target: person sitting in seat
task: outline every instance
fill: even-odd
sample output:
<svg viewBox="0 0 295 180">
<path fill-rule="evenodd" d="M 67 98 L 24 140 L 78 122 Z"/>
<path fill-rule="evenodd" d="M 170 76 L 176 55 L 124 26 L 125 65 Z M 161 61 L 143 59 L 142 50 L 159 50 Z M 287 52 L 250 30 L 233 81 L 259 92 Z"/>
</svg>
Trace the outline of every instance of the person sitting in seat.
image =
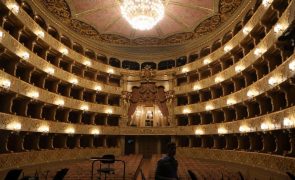
<svg viewBox="0 0 295 180">
<path fill-rule="evenodd" d="M 169 143 L 167 146 L 167 152 L 166 156 L 162 158 L 158 161 L 156 170 L 155 179 L 158 180 L 177 180 L 179 179 L 177 174 L 178 164 L 177 160 L 174 157 L 176 153 L 176 144 L 174 143 Z"/>
</svg>

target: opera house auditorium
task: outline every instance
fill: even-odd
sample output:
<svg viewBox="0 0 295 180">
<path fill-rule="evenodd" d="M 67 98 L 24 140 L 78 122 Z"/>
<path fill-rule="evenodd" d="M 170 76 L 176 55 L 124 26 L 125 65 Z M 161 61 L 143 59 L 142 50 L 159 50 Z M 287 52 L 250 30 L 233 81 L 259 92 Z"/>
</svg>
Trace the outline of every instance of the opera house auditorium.
<svg viewBox="0 0 295 180">
<path fill-rule="evenodd" d="M 295 0 L 0 0 L 0 179 L 9 180 L 104 180 L 155 180 L 165 179 L 174 180 L 290 180 L 295 178 Z M 162 169 L 169 171 L 168 176 L 163 175 Z"/>
</svg>

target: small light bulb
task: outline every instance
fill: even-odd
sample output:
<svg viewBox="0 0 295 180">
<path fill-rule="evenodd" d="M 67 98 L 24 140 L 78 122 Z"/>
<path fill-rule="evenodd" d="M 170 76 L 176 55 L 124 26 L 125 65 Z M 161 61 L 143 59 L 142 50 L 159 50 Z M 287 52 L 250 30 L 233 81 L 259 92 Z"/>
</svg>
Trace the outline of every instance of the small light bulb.
<svg viewBox="0 0 295 180">
<path fill-rule="evenodd" d="M 113 110 L 111 109 L 107 109 L 106 112 L 108 114 L 112 114 L 113 112 Z"/>
<path fill-rule="evenodd" d="M 54 101 L 54 105 L 55 104 L 59 106 L 64 106 L 65 103 L 63 99 L 58 99 Z"/>
<path fill-rule="evenodd" d="M 46 67 L 44 71 L 49 74 L 52 75 L 55 73 L 55 69 L 51 67 L 47 67 L 47 69 Z"/>
<path fill-rule="evenodd" d="M 6 125 L 6 129 L 10 130 L 14 130 L 15 131 L 21 130 L 22 127 L 21 123 L 17 122 L 12 122 Z"/>
<path fill-rule="evenodd" d="M 27 96 L 32 98 L 37 99 L 39 96 L 39 92 L 35 91 L 31 91 L 27 93 Z"/>
<path fill-rule="evenodd" d="M 207 58 L 203 61 L 204 66 L 205 65 L 209 65 L 207 64 L 211 63 L 212 60 Z"/>
<path fill-rule="evenodd" d="M 209 104 L 210 105 L 206 105 L 205 108 L 206 111 L 209 111 L 214 109 L 214 106 Z"/>
<path fill-rule="evenodd" d="M 236 66 L 235 67 L 235 72 L 240 73 L 238 72 L 242 72 L 245 68 L 246 67 L 242 65 L 238 65 Z"/>
<path fill-rule="evenodd" d="M 80 109 L 83 111 L 88 111 L 89 109 L 90 108 L 86 105 L 82 105 Z"/>
<path fill-rule="evenodd" d="M 6 89 L 9 89 L 11 85 L 11 81 L 7 79 L 2 79 L 0 82 L 0 86 Z"/>
<path fill-rule="evenodd" d="M 205 132 L 201 129 L 196 129 L 195 131 L 195 135 L 203 135 L 204 133 Z"/>
</svg>

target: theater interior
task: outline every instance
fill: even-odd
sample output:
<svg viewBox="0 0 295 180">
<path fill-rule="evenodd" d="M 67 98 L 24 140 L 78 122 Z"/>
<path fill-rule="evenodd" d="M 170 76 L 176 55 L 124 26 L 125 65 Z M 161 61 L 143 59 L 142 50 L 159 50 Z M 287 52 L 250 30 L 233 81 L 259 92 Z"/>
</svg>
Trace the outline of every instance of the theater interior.
<svg viewBox="0 0 295 180">
<path fill-rule="evenodd" d="M 177 174 L 180 180 L 222 180 L 266 179 L 281 180 L 295 179 L 295 0 L 0 0 L 0 179 L 10 180 L 25 179 L 64 179 L 68 180 L 111 179 L 126 179 L 131 180 L 154 179 L 158 161 L 167 154 L 167 143 L 176 143 Z"/>
</svg>

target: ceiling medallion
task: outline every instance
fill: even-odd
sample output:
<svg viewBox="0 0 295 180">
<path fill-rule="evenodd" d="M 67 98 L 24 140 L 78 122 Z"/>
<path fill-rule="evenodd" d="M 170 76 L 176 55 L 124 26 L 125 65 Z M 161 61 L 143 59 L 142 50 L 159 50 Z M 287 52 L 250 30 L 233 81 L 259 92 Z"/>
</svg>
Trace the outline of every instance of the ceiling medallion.
<svg viewBox="0 0 295 180">
<path fill-rule="evenodd" d="M 126 19 L 131 26 L 135 29 L 144 31 L 145 30 L 149 30 L 153 28 L 161 19 L 163 19 L 165 13 L 165 9 L 164 5 L 163 0 L 121 0 L 120 3 L 120 7 L 122 16 Z"/>
</svg>

